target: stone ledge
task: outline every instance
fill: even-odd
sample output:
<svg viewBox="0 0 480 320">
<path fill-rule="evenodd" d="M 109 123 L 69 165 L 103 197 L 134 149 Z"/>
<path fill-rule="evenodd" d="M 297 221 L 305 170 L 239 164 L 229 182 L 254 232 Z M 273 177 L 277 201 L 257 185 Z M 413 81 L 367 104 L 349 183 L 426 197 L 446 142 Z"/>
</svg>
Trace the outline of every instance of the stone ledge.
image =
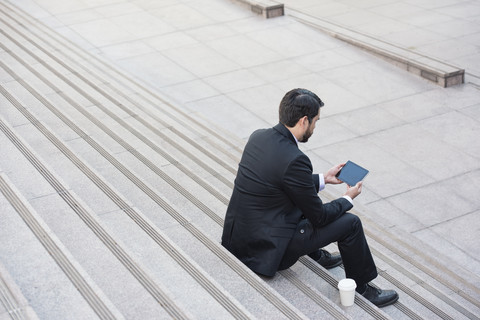
<svg viewBox="0 0 480 320">
<path fill-rule="evenodd" d="M 405 70 L 437 84 L 443 87 L 449 87 L 455 85 L 464 83 L 465 79 L 465 70 L 443 62 L 398 46 L 376 39 L 375 38 L 318 18 L 310 16 L 295 10 L 289 10 L 288 14 L 302 22 L 329 34 L 341 40 L 356 46 L 377 56 Z"/>
<path fill-rule="evenodd" d="M 261 15 L 268 19 L 284 15 L 284 5 L 271 1 L 266 0 L 262 1 L 262 0 L 258 1 L 254 0 L 233 0 L 250 8 L 251 11 Z"/>
</svg>

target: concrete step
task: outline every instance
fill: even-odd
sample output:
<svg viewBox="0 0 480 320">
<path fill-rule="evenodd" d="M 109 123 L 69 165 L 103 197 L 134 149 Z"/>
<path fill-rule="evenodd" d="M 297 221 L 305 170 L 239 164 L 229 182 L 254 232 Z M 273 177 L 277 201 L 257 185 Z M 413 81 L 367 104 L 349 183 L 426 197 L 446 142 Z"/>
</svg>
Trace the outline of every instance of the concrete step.
<svg viewBox="0 0 480 320">
<path fill-rule="evenodd" d="M 11 140 L 11 147 L 5 143 L 3 144 L 9 155 L 2 158 L 2 167 L 23 194 L 29 195 L 29 202 L 49 227 L 60 240 L 85 269 L 88 274 L 118 308 L 121 313 L 106 315 L 104 311 L 95 311 L 102 318 L 121 318 L 122 313 L 126 318 L 149 318 L 157 316 L 163 318 L 170 317 L 189 318 L 187 311 L 192 302 L 187 300 L 187 307 L 178 308 L 177 305 L 181 299 L 177 295 L 176 302 L 172 300 L 173 295 L 164 289 L 137 261 L 131 258 L 135 255 L 126 250 L 120 239 L 113 236 L 71 189 L 64 184 L 42 160 L 31 151 L 29 146 L 2 121 L 1 125 L 2 131 Z M 182 276 L 181 268 L 170 259 L 166 258 L 164 253 L 161 265 L 166 268 L 174 268 Z M 194 280 L 188 281 L 189 277 L 185 273 L 182 278 L 187 283 L 190 290 L 197 290 L 198 286 Z M 211 305 L 205 298 L 203 306 L 207 305 L 217 312 L 224 309 L 220 306 Z M 169 287 L 178 288 L 179 281 L 175 281 Z M 23 168 L 21 174 L 11 169 L 14 163 L 14 169 Z M 68 264 L 71 259 L 67 256 L 61 262 Z M 29 135 L 27 126 L 22 126 L 25 135 Z M 19 250 L 18 255 L 22 256 L 28 253 Z M 162 257 L 161 252 L 156 251 L 155 256 Z M 45 235 L 41 234 L 36 237 L 43 240 Z M 53 302 L 40 300 L 39 304 Z M 36 141 L 44 147 L 40 138 Z M 201 290 L 198 294 L 205 295 L 205 291 Z M 88 300 L 91 295 L 83 294 Z M 169 281 L 179 280 L 168 277 Z M 53 312 L 54 318 L 60 316 Z M 21 156 L 18 152 L 14 147 L 21 151 Z M 168 282 L 162 279 L 162 284 Z M 131 234 L 135 234 L 131 227 Z M 15 163 L 12 159 L 18 159 Z M 65 267 L 61 269 L 72 269 Z"/>
<path fill-rule="evenodd" d="M 123 78 L 121 84 L 107 72 L 102 83 L 96 75 L 89 79 L 93 86 L 84 81 L 89 72 L 76 79 L 77 73 L 67 69 L 68 81 L 56 74 L 53 78 L 41 77 L 41 69 L 53 65 L 49 73 L 63 67 L 55 60 L 32 66 L 30 71 L 26 70 L 26 63 L 37 61 L 38 52 L 19 47 L 4 33 L 4 42 L 10 41 L 22 62 L 15 58 L 8 62 L 17 63 L 22 75 L 30 78 L 21 83 L 21 79 L 10 74 L 1 76 L 9 82 L 15 77 L 23 88 L 31 83 L 31 89 L 19 96 L 34 96 L 24 100 L 38 100 L 38 95 L 32 95 L 31 90 L 45 90 L 50 100 L 58 102 L 50 105 L 62 106 L 61 112 L 41 118 L 42 122 L 48 123 L 87 163 L 87 168 L 94 168 L 108 183 L 113 185 L 134 206 L 138 206 L 158 228 L 164 232 L 213 278 L 217 281 L 248 308 L 251 313 L 259 317 L 274 311 L 256 310 L 251 306 L 252 294 L 266 289 L 265 285 L 222 249 L 218 244 L 226 204 L 224 200 L 231 191 L 231 187 L 220 181 L 219 177 L 223 177 L 225 181 L 232 181 L 233 172 L 225 172 L 225 167 L 204 153 L 201 148 L 191 143 L 186 158 L 184 152 L 178 152 L 176 144 L 164 143 L 163 137 L 143 123 L 133 118 L 140 118 L 167 129 L 155 116 L 163 115 L 164 106 L 172 114 L 175 105 L 162 102 L 161 108 L 150 110 L 137 108 L 143 105 L 142 101 L 152 101 L 154 106 L 161 98 L 145 86 Z M 468 274 L 461 275 L 454 283 L 440 284 L 425 289 L 441 297 L 440 302 L 430 297 L 424 301 L 410 292 L 401 291 L 413 305 L 398 304 L 381 311 L 358 297 L 356 307 L 344 311 L 338 305 L 338 293 L 335 288 L 335 282 L 343 276 L 340 267 L 326 274 L 308 259 L 303 259 L 296 267 L 265 282 L 271 287 L 264 295 L 270 296 L 267 300 L 291 301 L 296 306 L 287 308 L 304 310 L 307 317 L 323 316 L 364 318 L 413 318 L 418 317 L 463 318 L 477 318 L 478 308 L 474 301 L 478 294 L 478 286 L 468 287 L 463 279 L 470 279 Z M 368 215 L 364 213 L 369 239 L 374 239 L 375 257 L 382 269 L 379 282 L 388 286 L 403 284 L 413 284 L 407 279 L 405 270 L 415 272 L 413 285 L 422 286 L 422 282 L 431 283 L 431 279 L 442 278 L 445 270 L 439 261 L 434 264 L 440 266 L 429 277 L 425 276 L 420 264 L 413 264 L 407 253 L 413 248 L 396 246 L 406 246 L 397 238 L 368 220 Z M 63 53 L 34 37 L 24 43 L 43 43 L 33 47 L 61 56 L 60 61 L 76 61 L 67 57 L 76 53 Z M 116 224 L 118 217 L 114 209 L 98 201 L 98 209 L 110 223 L 111 228 L 125 230 Z M 121 103 L 114 103 L 126 98 L 113 89 L 117 86 L 135 88 L 136 94 L 129 96 L 134 102 L 127 100 L 128 109 Z M 198 131 L 203 127 L 186 116 L 183 122 L 172 123 L 171 126 L 181 128 L 190 125 Z M 229 167 L 235 167 L 238 160 L 238 152 L 232 148 L 233 154 L 222 157 L 222 161 L 230 161 Z M 430 265 L 436 256 L 427 250 L 416 254 Z M 51 158 L 50 162 L 64 167 L 61 176 L 68 180 L 70 169 L 61 161 Z M 103 83 L 108 83 L 108 94 L 115 99 L 109 98 L 96 88 Z M 10 120 L 20 124 L 26 122 L 21 116 L 11 114 Z M 221 145 L 227 144 L 210 131 L 210 139 Z M 390 278 L 389 268 L 400 270 L 391 281 L 383 282 Z M 94 63 L 89 60 L 80 60 L 82 72 L 91 68 L 82 64 Z M 82 196 L 94 206 L 96 202 L 87 193 Z M 217 181 L 214 191 L 206 187 L 213 181 Z M 203 142 L 203 135 L 187 138 Z M 152 166 L 148 159 L 155 159 L 160 166 Z M 78 121 L 81 131 L 71 129 Z M 243 282 L 241 286 L 230 288 L 234 282 Z M 438 313 L 433 312 L 424 304 L 431 304 Z M 8 88 L 15 92 L 21 89 L 12 85 Z M 138 249 L 130 240 L 125 240 L 126 244 Z M 54 86 L 44 85 L 46 81 L 55 81 Z M 183 162 L 188 163 L 188 170 L 182 170 Z M 203 172 L 193 180 L 192 173 Z M 70 108 L 67 104 L 78 104 L 77 108 Z M 286 317 L 293 317 L 291 312 L 285 311 Z M 132 117 L 132 122 L 124 121 L 125 117 Z M 453 292 L 465 293 L 459 298 Z M 158 214 L 160 206 L 166 213 Z M 78 173 L 71 183 L 82 176 Z M 179 186 L 173 187 L 173 181 L 178 181 Z M 395 257 L 385 259 L 386 253 Z M 104 108 L 94 105 L 98 101 Z M 459 288 L 455 282 L 463 282 Z M 13 56 L 9 53 L 2 56 L 9 57 Z M 167 158 L 171 154 L 175 154 L 174 158 Z M 195 200 L 190 195 L 199 196 Z M 459 301 L 457 306 L 451 301 Z M 458 313 L 458 305 L 463 312 Z M 280 299 L 278 293 L 286 298 Z M 32 78 L 32 71 L 37 72 Z M 85 109 L 89 112 L 79 112 Z M 408 266 L 401 268 L 400 264 Z"/>
<path fill-rule="evenodd" d="M 5 234 L 6 238 L 2 243 L 9 243 L 9 246 L 2 247 L 6 258 L 1 260 L 6 262 L 11 273 L 16 275 L 15 280 L 19 282 L 21 288 L 42 318 L 47 314 L 59 314 L 64 313 L 66 318 L 70 318 L 67 312 L 72 312 L 73 317 L 83 314 L 90 318 L 93 311 L 105 318 L 113 318 L 121 316 L 106 299 L 102 299 L 103 294 L 92 280 L 88 277 L 59 239 L 55 231 L 51 229 L 37 211 L 21 196 L 11 181 L 5 175 L 12 173 L 6 162 L 7 157 L 2 157 L 2 169 L 6 171 L 2 179 L 2 192 L 16 211 L 9 211 L 13 214 L 9 218 L 12 224 L 6 224 L 11 232 Z M 31 189 L 21 192 L 35 197 L 37 202 L 41 202 L 55 194 L 54 190 L 48 186 L 40 184 L 33 184 L 34 180 L 22 180 L 22 175 L 14 175 L 17 184 Z M 8 156 L 17 160 L 18 168 L 23 168 L 22 172 L 27 172 L 32 168 L 19 155 L 12 143 L 6 140 L 7 136 L 12 137 L 12 131 L 2 121 L 2 149 L 8 152 Z M 78 296 L 84 296 L 86 301 L 80 302 Z M 35 282 L 36 277 L 44 277 L 42 281 Z M 32 268 L 30 273 L 26 273 L 25 267 Z M 89 302 L 93 310 L 86 311 Z M 21 243 L 36 244 L 23 247 Z M 43 252 L 45 257 L 50 253 L 50 259 L 42 257 Z M 72 281 L 72 286 L 67 285 L 68 279 Z M 51 262 L 56 262 L 57 266 L 53 268 Z M 54 291 L 55 286 L 59 287 L 58 292 Z M 37 249 L 43 245 L 44 249 Z M 34 265 L 28 261 L 35 261 Z M 68 291 L 63 291 L 63 286 Z M 57 294 L 57 299 L 52 299 Z M 51 277 L 45 276 L 51 273 Z M 33 232 L 24 231 L 29 229 Z M 53 274 L 52 269 L 57 271 Z M 72 297 L 73 301 L 68 302 Z"/>
<path fill-rule="evenodd" d="M 41 319 L 50 318 L 54 315 L 59 318 L 72 319 L 82 317 L 90 319 L 97 318 L 96 312 L 112 319 L 116 316 L 121 319 L 121 314 L 116 310 L 87 274 L 79 265 L 51 230 L 14 186 L 3 171 L 0 175 L 1 192 L 0 199 L 2 206 L 2 240 L 1 255 L 4 266 L 2 270 L 2 277 L 9 277 L 9 283 L 18 287 L 19 294 L 25 297 L 25 302 L 17 301 L 19 305 L 11 309 L 10 316 L 15 319 L 14 314 L 19 313 L 18 319 L 22 319 L 20 305 L 30 306 L 33 312 L 32 319 L 37 315 Z M 5 135 L 1 135 L 2 146 L 6 147 Z"/>
<path fill-rule="evenodd" d="M 0 318 L 5 319 L 10 318 L 17 319 L 30 319 L 35 320 L 39 319 L 38 316 L 31 306 L 10 274 L 4 266 L 0 264 L 0 287 L 1 297 Z M 0 195 L 0 207 L 2 208 L 2 212 L 6 212 L 11 209 L 9 203 L 7 203 L 7 199 Z M 12 215 L 12 212 L 8 213 Z M 3 240 L 2 243 L 6 243 Z"/>
</svg>

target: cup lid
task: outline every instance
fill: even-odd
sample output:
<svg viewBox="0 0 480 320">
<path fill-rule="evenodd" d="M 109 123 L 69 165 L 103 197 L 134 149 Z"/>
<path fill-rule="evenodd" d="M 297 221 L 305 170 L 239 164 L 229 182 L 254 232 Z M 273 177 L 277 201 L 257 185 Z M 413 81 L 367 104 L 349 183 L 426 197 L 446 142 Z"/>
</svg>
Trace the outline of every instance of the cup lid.
<svg viewBox="0 0 480 320">
<path fill-rule="evenodd" d="M 356 284 L 354 280 L 349 278 L 347 278 L 339 281 L 338 286 L 339 289 L 348 290 L 353 290 L 356 288 Z"/>
</svg>

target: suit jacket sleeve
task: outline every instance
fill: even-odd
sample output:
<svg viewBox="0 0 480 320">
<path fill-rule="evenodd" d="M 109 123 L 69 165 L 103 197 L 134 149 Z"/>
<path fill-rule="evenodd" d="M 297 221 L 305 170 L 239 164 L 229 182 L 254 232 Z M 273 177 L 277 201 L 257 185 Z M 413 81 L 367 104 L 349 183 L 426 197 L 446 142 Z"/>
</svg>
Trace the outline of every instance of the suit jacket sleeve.
<svg viewBox="0 0 480 320">
<path fill-rule="evenodd" d="M 320 190 L 320 184 L 319 175 L 317 174 L 313 174 L 312 177 L 313 181 L 315 185 L 316 192 L 318 193 Z"/>
<path fill-rule="evenodd" d="M 319 184 L 314 182 L 315 176 L 312 176 L 312 166 L 310 161 L 306 155 L 302 154 L 293 160 L 288 166 L 284 175 L 283 182 L 285 191 L 290 198 L 315 227 L 319 227 L 327 224 L 337 219 L 344 213 L 354 207 L 349 201 L 343 198 L 337 199 L 329 203 L 323 204 L 317 193 L 317 185 Z"/>
</svg>

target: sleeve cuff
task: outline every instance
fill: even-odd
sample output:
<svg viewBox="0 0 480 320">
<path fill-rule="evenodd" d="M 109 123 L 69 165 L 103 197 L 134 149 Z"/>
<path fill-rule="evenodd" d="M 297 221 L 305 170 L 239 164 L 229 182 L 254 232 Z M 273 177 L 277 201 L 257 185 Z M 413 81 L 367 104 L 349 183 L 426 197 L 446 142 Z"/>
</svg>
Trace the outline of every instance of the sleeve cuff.
<svg viewBox="0 0 480 320">
<path fill-rule="evenodd" d="M 325 182 L 324 175 L 322 174 L 317 175 L 319 176 L 319 191 L 323 191 L 321 190 L 325 189 Z"/>
<path fill-rule="evenodd" d="M 350 196 L 346 195 L 342 197 L 349 201 L 352 205 L 354 205 L 353 200 Z"/>
</svg>

